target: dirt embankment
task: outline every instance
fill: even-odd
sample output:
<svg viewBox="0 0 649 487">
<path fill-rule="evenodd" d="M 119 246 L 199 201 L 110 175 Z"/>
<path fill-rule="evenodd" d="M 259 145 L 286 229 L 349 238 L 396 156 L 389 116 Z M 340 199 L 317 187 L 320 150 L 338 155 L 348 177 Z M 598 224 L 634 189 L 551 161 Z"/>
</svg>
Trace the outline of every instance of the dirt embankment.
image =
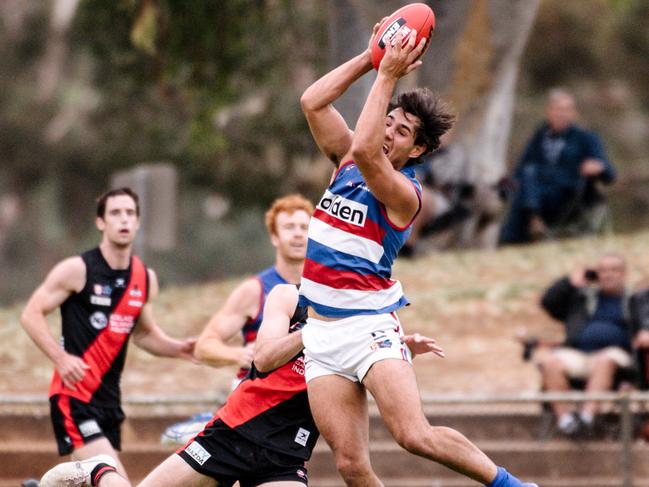
<svg viewBox="0 0 649 487">
<path fill-rule="evenodd" d="M 539 377 L 533 366 L 521 360 L 521 347 L 514 338 L 521 331 L 549 338 L 561 338 L 562 327 L 548 318 L 538 307 L 539 295 L 552 280 L 578 266 L 592 264 L 602 251 L 621 251 L 630 260 L 629 284 L 636 288 L 649 285 L 649 232 L 627 236 L 563 241 L 484 252 L 473 251 L 438 253 L 414 260 L 401 260 L 395 268 L 394 277 L 400 279 L 412 305 L 400 312 L 400 318 L 407 332 L 417 331 L 436 338 L 446 351 L 446 359 L 424 356 L 416 359 L 415 366 L 422 391 L 428 394 L 512 392 L 537 390 Z M 153 393 L 164 394 L 206 394 L 227 390 L 235 368 L 216 369 L 175 360 L 155 358 L 132 346 L 123 377 L 123 388 L 126 395 Z M 0 394 L 30 393 L 45 394 L 51 375 L 52 366 L 21 329 L 19 322 L 20 305 L 0 310 Z M 160 325 L 172 336 L 196 335 L 240 279 L 164 290 L 155 305 L 155 314 Z M 51 318 L 52 329 L 57 335 L 60 328 L 57 315 Z"/>
</svg>

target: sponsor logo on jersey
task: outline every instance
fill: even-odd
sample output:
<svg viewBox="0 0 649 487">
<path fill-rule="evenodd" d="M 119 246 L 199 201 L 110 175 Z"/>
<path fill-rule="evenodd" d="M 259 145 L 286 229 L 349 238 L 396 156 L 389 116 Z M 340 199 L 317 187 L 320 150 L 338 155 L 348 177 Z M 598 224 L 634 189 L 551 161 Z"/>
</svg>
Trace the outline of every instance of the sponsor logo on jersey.
<svg viewBox="0 0 649 487">
<path fill-rule="evenodd" d="M 292 370 L 302 376 L 304 376 L 305 372 L 304 356 L 301 356 L 293 362 Z"/>
<path fill-rule="evenodd" d="M 136 307 L 143 307 L 143 301 L 137 300 L 129 300 L 128 303 L 129 306 Z"/>
<path fill-rule="evenodd" d="M 100 306 L 111 306 L 112 301 L 110 297 L 91 295 L 90 300 L 91 304 L 92 304 Z"/>
<path fill-rule="evenodd" d="M 95 295 L 100 296 L 110 296 L 112 292 L 112 289 L 110 285 L 94 284 L 93 289 Z"/>
<path fill-rule="evenodd" d="M 106 327 L 108 323 L 107 316 L 103 312 L 97 311 L 90 316 L 90 323 L 95 329 L 100 330 Z"/>
<path fill-rule="evenodd" d="M 363 227 L 366 220 L 368 210 L 368 206 L 343 197 L 327 191 L 319 202 L 317 208 L 342 221 Z"/>
<path fill-rule="evenodd" d="M 83 437 L 89 437 L 96 434 L 101 433 L 101 430 L 96 420 L 92 419 L 93 420 L 88 420 L 83 422 L 78 425 L 79 430 Z"/>
<path fill-rule="evenodd" d="M 142 296 L 142 292 L 137 285 L 136 283 L 133 288 L 129 291 L 130 296 L 135 297 L 140 297 Z"/>
<path fill-rule="evenodd" d="M 303 446 L 306 446 L 308 439 L 310 435 L 310 431 L 307 430 L 303 428 L 299 428 L 299 429 L 294 440 L 297 443 Z"/>
<path fill-rule="evenodd" d="M 199 444 L 195 441 L 194 441 L 185 448 L 185 452 L 194 460 L 200 465 L 203 465 L 211 456 L 209 452 Z"/>
<path fill-rule="evenodd" d="M 134 317 L 129 315 L 123 315 L 114 313 L 110 315 L 109 326 L 110 324 L 110 330 L 115 333 L 128 334 L 132 329 L 134 325 Z"/>
<path fill-rule="evenodd" d="M 123 278 L 118 278 L 115 280 L 114 287 L 117 288 L 124 288 L 126 284 L 125 279 Z"/>
</svg>

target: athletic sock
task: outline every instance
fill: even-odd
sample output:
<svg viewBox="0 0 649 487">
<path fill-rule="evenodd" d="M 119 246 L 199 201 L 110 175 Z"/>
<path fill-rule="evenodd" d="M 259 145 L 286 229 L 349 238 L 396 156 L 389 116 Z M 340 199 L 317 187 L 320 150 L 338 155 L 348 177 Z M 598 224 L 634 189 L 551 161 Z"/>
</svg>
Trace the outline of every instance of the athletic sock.
<svg viewBox="0 0 649 487">
<path fill-rule="evenodd" d="M 576 432 L 579 426 L 576 418 L 573 413 L 564 413 L 558 418 L 557 425 L 558 429 L 562 432 L 566 434 L 572 434 Z"/>
<path fill-rule="evenodd" d="M 116 468 L 112 466 L 105 463 L 100 463 L 95 466 L 91 472 L 90 476 L 91 486 L 97 486 L 101 478 L 106 474 L 110 472 L 116 472 Z"/>
<path fill-rule="evenodd" d="M 580 414 L 580 418 L 583 423 L 587 425 L 592 425 L 594 420 L 594 415 L 591 413 L 584 411 L 583 410 Z"/>
<path fill-rule="evenodd" d="M 523 485 L 521 481 L 509 473 L 506 469 L 502 467 L 497 467 L 497 475 L 493 481 L 489 484 L 487 484 L 487 487 L 522 487 Z"/>
</svg>

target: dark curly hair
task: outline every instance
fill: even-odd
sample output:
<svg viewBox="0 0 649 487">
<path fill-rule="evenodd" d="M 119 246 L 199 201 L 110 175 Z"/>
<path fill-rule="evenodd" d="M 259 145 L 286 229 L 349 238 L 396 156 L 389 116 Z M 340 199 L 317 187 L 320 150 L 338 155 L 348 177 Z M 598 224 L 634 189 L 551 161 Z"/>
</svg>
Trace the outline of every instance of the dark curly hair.
<svg viewBox="0 0 649 487">
<path fill-rule="evenodd" d="M 440 98 L 427 88 L 418 88 L 398 95 L 397 100 L 389 105 L 388 112 L 400 107 L 404 112 L 418 117 L 421 122 L 418 126 L 415 133 L 415 145 L 425 145 L 426 149 L 421 156 L 411 159 L 406 165 L 411 166 L 422 162 L 424 156 L 436 150 L 440 145 L 440 137 L 452 127 L 456 117 L 448 111 L 448 107 Z"/>
</svg>

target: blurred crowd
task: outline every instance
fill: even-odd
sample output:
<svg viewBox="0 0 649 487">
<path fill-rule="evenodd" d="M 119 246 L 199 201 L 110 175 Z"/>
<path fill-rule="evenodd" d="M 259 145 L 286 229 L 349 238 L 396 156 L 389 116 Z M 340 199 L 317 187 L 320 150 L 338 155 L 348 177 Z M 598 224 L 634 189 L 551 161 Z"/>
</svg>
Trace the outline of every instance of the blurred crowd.
<svg viewBox="0 0 649 487">
<path fill-rule="evenodd" d="M 614 183 L 616 176 L 615 168 L 609 160 L 600 137 L 577 123 L 578 115 L 575 97 L 566 89 L 556 88 L 548 92 L 544 119 L 532 135 L 509 175 L 492 185 L 478 183 L 469 180 L 469 162 L 460 144 L 454 143 L 453 134 L 446 134 L 439 150 L 430 155 L 418 169 L 419 177 L 423 184 L 422 209 L 416 220 L 410 239 L 402 251 L 403 256 L 415 256 L 430 248 L 464 248 L 468 247 L 489 248 L 497 245 L 520 244 L 568 235 L 573 236 L 599 232 L 607 228 L 609 218 L 604 186 Z"/>
</svg>

